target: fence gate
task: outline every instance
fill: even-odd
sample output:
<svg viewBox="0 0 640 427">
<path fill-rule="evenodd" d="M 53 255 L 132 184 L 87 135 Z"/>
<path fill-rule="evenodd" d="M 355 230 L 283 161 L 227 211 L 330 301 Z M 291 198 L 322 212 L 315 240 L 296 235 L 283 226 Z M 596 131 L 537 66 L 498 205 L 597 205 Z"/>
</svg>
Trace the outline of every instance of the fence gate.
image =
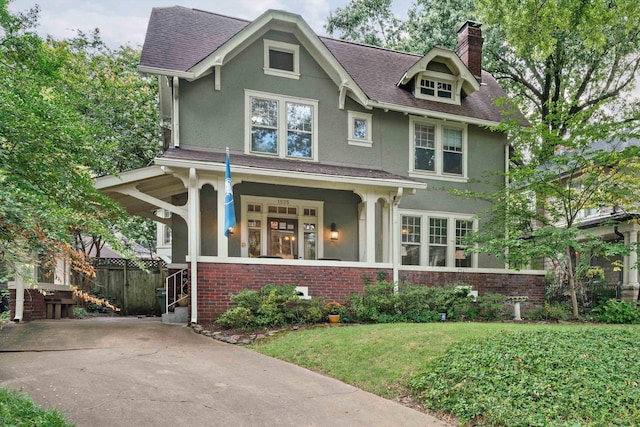
<svg viewBox="0 0 640 427">
<path fill-rule="evenodd" d="M 103 295 L 122 308 L 122 315 L 158 315 L 160 311 L 156 296 L 156 288 L 163 288 L 166 275 L 166 264 L 161 260 L 139 260 L 148 271 L 142 270 L 131 261 L 117 258 L 99 258 L 93 260 L 96 276 L 93 282 L 93 288 L 98 288 Z"/>
</svg>

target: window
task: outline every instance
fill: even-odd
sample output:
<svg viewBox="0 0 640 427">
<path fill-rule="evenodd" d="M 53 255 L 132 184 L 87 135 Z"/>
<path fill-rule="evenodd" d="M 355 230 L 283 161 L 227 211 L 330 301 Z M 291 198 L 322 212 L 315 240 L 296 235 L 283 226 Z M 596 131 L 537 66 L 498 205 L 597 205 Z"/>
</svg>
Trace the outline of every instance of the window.
<svg viewBox="0 0 640 427">
<path fill-rule="evenodd" d="M 422 218 L 414 216 L 402 216 L 402 229 L 401 233 L 402 237 L 402 265 L 420 265 L 420 253 L 421 231 L 420 223 Z"/>
<path fill-rule="evenodd" d="M 459 98 L 455 80 L 453 80 L 454 76 L 452 75 L 441 72 L 427 71 L 415 77 L 415 96 L 418 98 L 432 100 L 440 102 L 459 104 Z"/>
<path fill-rule="evenodd" d="M 465 125 L 414 118 L 410 120 L 410 131 L 412 148 L 411 152 L 410 175 L 422 177 L 427 175 L 436 176 L 440 179 L 461 180 L 466 180 L 466 161 L 467 130 Z"/>
<path fill-rule="evenodd" d="M 436 213 L 412 212 L 401 216 L 402 222 L 401 234 L 402 238 L 401 255 L 403 265 L 420 265 L 434 267 L 455 267 L 459 268 L 474 267 L 477 262 L 477 256 L 473 254 L 465 255 L 464 237 L 474 229 L 475 222 L 468 217 L 447 213 Z M 421 224 L 426 224 L 422 228 Z"/>
<path fill-rule="evenodd" d="M 469 220 L 458 220 L 458 218 L 455 222 L 456 237 L 455 258 L 455 267 L 471 267 L 472 265 L 471 254 L 465 254 L 466 245 L 464 247 L 464 239 L 469 232 L 473 230 L 473 222 Z"/>
<path fill-rule="evenodd" d="M 283 157 L 317 160 L 317 101 L 300 99 L 250 91 L 246 91 L 246 120 L 247 124 L 246 145 L 245 151 L 250 153 Z"/>
<path fill-rule="evenodd" d="M 264 39 L 264 74 L 295 79 L 299 79 L 300 75 L 299 68 L 299 45 Z"/>
<path fill-rule="evenodd" d="M 348 133 L 349 131 L 348 142 L 350 145 L 354 145 L 370 147 L 372 146 L 372 137 L 371 133 L 372 121 L 372 116 L 371 114 L 349 111 L 348 114 Z"/>
</svg>

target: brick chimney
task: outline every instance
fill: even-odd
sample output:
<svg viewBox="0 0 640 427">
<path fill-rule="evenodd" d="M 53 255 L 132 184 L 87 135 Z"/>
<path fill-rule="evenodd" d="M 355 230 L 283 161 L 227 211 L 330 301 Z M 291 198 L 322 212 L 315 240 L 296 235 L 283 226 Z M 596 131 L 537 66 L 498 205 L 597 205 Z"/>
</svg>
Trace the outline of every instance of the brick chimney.
<svg viewBox="0 0 640 427">
<path fill-rule="evenodd" d="M 483 41 L 481 27 L 482 24 L 474 21 L 467 21 L 458 31 L 458 42 L 455 51 L 479 83 L 482 79 L 482 51 Z"/>
</svg>

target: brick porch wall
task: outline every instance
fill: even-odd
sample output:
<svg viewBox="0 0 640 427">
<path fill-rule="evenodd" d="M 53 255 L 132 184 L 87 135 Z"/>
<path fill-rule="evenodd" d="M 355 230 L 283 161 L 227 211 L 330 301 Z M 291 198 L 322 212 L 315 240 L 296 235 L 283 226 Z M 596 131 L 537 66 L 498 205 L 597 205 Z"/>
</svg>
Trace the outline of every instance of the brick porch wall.
<svg viewBox="0 0 640 427">
<path fill-rule="evenodd" d="M 214 320 L 231 306 L 230 296 L 244 289 L 258 290 L 266 284 L 307 286 L 311 297 L 323 296 L 343 303 L 350 294 L 357 292 L 362 292 L 365 284 L 363 277 L 368 277 L 374 283 L 379 273 L 384 272 L 390 281 L 392 273 L 390 269 L 347 267 L 306 266 L 284 265 L 198 263 L 198 318 L 200 322 Z M 469 284 L 482 295 L 486 293 L 499 293 L 505 295 L 529 296 L 529 300 L 522 305 L 523 312 L 544 302 L 544 276 L 517 274 L 436 272 L 414 271 L 400 271 L 399 280 L 430 286 L 441 286 L 458 282 Z"/>
<path fill-rule="evenodd" d="M 46 308 L 44 300 L 44 295 L 38 291 L 33 289 L 25 289 L 24 298 L 23 321 L 27 321 L 45 319 L 46 317 Z M 11 319 L 15 319 L 16 289 L 10 289 L 10 303 Z"/>
<path fill-rule="evenodd" d="M 277 265 L 225 264 L 211 263 L 198 263 L 198 321 L 211 321 L 215 319 L 230 307 L 230 295 L 235 294 L 244 289 L 251 289 L 258 290 L 267 284 L 302 286 L 308 287 L 310 297 L 324 296 L 331 300 L 343 302 L 352 293 L 362 291 L 365 283 L 362 276 L 368 276 L 374 283 L 379 272 L 385 272 L 390 279 L 392 271 L 388 269 L 342 267 Z"/>
<path fill-rule="evenodd" d="M 479 295 L 494 293 L 510 296 L 527 296 L 528 300 L 522 304 L 523 312 L 529 310 L 534 307 L 543 305 L 545 285 L 543 275 L 538 275 L 487 273 L 467 273 L 423 271 L 399 271 L 399 280 L 415 284 L 423 284 L 429 286 L 441 286 L 461 282 L 473 286 L 473 290 L 477 290 Z"/>
</svg>

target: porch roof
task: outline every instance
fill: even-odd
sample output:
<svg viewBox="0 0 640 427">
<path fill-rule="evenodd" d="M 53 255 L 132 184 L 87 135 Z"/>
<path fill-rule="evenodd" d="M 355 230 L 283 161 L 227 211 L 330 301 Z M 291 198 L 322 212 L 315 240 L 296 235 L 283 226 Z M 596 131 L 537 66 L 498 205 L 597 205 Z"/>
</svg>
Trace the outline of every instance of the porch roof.
<svg viewBox="0 0 640 427">
<path fill-rule="evenodd" d="M 268 177 L 285 179 L 292 185 L 304 185 L 304 183 L 295 184 L 294 180 L 300 180 L 308 183 L 313 180 L 319 187 L 328 187 L 323 182 L 337 183 L 381 187 L 416 189 L 425 189 L 427 184 L 416 180 L 377 169 L 332 165 L 331 164 L 255 156 L 230 152 L 230 161 L 233 177 L 246 178 L 250 176 L 258 177 L 262 180 Z M 178 167 L 195 167 L 202 170 L 224 172 L 225 164 L 225 152 L 203 151 L 180 148 L 170 148 L 154 161 L 158 165 Z"/>
</svg>

